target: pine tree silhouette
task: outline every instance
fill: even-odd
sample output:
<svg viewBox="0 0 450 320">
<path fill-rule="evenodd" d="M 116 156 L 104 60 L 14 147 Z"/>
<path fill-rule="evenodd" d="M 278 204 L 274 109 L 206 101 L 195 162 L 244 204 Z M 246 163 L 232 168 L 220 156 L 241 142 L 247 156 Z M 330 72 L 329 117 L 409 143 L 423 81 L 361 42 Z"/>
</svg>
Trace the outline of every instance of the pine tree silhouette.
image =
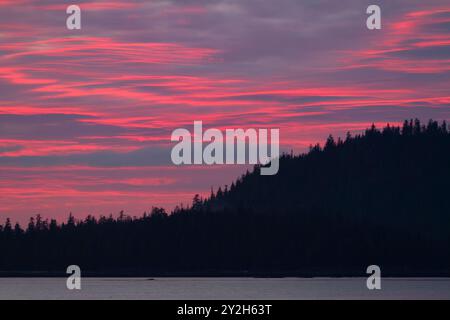
<svg viewBox="0 0 450 320">
<path fill-rule="evenodd" d="M 12 231 L 10 218 L 0 228 L 0 270 L 8 271 L 31 270 L 60 271 L 75 262 L 87 270 L 100 272 L 128 270 L 132 274 L 205 274 L 230 272 L 240 274 L 347 275 L 363 275 L 366 266 L 375 262 L 382 267 L 384 275 L 450 275 L 450 203 L 448 195 L 448 182 L 450 178 L 450 135 L 447 124 L 430 120 L 425 127 L 417 120 L 404 121 L 402 128 L 388 125 L 379 131 L 374 124 L 362 134 L 347 134 L 345 140 L 328 137 L 323 149 L 316 143 L 306 155 L 283 154 L 280 159 L 280 171 L 275 176 L 260 176 L 258 166 L 251 172 L 247 171 L 229 187 L 219 188 L 205 200 L 195 194 L 191 207 L 176 207 L 169 215 L 164 209 L 154 207 L 140 218 L 130 217 L 122 210 L 116 219 L 111 215 L 97 218 L 90 216 L 78 221 L 71 213 L 66 222 L 60 225 L 53 219 L 49 223 L 39 215 L 30 218 L 26 232 L 17 223 Z"/>
</svg>

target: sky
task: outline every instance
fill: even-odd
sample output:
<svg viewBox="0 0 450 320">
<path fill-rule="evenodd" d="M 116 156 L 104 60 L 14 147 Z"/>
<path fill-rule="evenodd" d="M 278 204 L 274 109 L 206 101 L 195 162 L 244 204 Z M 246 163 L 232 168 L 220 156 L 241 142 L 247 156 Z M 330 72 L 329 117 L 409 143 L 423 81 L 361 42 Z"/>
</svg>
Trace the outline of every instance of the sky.
<svg viewBox="0 0 450 320">
<path fill-rule="evenodd" d="M 162 206 L 169 210 L 178 204 L 189 204 L 194 194 L 208 195 L 211 189 L 229 184 L 248 168 L 244 166 L 174 166 L 170 160 L 171 132 L 177 128 L 192 129 L 194 120 L 203 121 L 204 128 L 279 128 L 281 150 L 304 152 L 310 144 L 324 141 L 328 135 L 345 136 L 346 132 L 359 132 L 371 125 L 398 124 L 409 118 L 450 120 L 450 2 L 446 0 L 401 0 L 377 1 L 355 0 L 232 0 L 140 1 L 120 0 L 96 1 L 0 0 L 0 225 L 8 217 L 23 224 L 34 214 L 63 221 L 71 211 L 78 219 L 88 215 L 115 214 L 122 210 L 131 215 L 140 215 L 154 206 Z M 382 30 L 368 30 L 366 8 L 373 3 L 381 7 Z M 66 9 L 72 3 L 81 7 L 81 30 L 68 30 Z"/>
</svg>

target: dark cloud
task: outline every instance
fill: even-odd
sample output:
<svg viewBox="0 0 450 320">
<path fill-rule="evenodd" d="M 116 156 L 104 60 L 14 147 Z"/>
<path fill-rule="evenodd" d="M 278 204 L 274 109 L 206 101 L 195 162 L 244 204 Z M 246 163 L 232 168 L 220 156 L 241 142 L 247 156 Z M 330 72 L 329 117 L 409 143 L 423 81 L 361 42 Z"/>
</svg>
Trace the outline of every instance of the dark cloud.
<svg viewBox="0 0 450 320">
<path fill-rule="evenodd" d="M 0 154 L 2 153 L 18 151 L 23 149 L 23 147 L 19 145 L 12 145 L 8 146 L 0 146 Z"/>
<path fill-rule="evenodd" d="M 435 33 L 450 33 L 450 21 L 446 21 L 444 22 L 436 22 L 428 24 L 424 26 L 424 30 L 431 33 L 437 32 Z M 450 19 L 450 13 L 445 14 L 448 16 L 447 19 Z M 434 15 L 433 14 L 433 18 L 437 18 L 438 14 Z"/>
<path fill-rule="evenodd" d="M 28 115 L 6 114 L 0 114 L 0 135 L 4 138 L 25 139 L 30 138 L 44 140 L 53 140 L 76 139 L 94 136 L 101 137 L 107 137 L 125 135 L 139 135 L 150 136 L 164 133 L 168 134 L 166 129 L 155 129 L 147 128 L 139 129 L 131 127 L 129 128 L 111 125 L 100 124 L 93 122 L 88 122 L 98 119 L 97 117 L 71 114 L 44 114 Z"/>
<path fill-rule="evenodd" d="M 25 167 L 44 166 L 57 166 L 80 165 L 96 167 L 132 167 L 155 166 L 167 165 L 172 164 L 170 156 L 171 149 L 158 146 L 143 148 L 135 151 L 127 152 L 122 152 L 102 151 L 80 154 L 56 155 L 34 156 L 0 156 L 0 166 L 21 166 Z"/>
<path fill-rule="evenodd" d="M 431 47 L 419 48 L 415 48 L 407 49 L 390 53 L 388 56 L 398 57 L 402 58 L 425 59 L 450 59 L 450 46 L 429 46 Z"/>
</svg>

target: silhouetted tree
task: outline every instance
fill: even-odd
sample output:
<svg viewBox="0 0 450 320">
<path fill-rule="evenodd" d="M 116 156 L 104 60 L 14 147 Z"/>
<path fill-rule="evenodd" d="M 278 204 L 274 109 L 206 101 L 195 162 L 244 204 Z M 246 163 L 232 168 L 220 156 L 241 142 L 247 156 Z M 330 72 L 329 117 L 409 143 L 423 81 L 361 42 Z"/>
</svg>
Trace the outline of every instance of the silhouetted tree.
<svg viewBox="0 0 450 320">
<path fill-rule="evenodd" d="M 165 274 L 172 272 L 207 274 L 211 272 L 274 273 L 280 272 L 298 275 L 346 275 L 364 274 L 366 266 L 375 262 L 381 266 L 384 274 L 411 275 L 427 275 L 448 274 L 450 269 L 450 202 L 448 198 L 448 182 L 450 178 L 450 135 L 446 122 L 441 124 L 431 120 L 424 126 L 417 120 L 404 121 L 402 128 L 388 125 L 380 131 L 373 125 L 362 134 L 347 135 L 345 141 L 329 136 L 323 149 L 317 144 L 311 147 L 307 154 L 283 154 L 280 158 L 280 170 L 276 176 L 261 176 L 258 166 L 242 175 L 230 187 L 220 188 L 206 199 L 195 194 L 191 207 L 178 206 L 169 214 L 162 208 L 154 207 L 140 218 L 132 218 L 120 211 L 117 218 L 101 216 L 97 219 L 90 215 L 83 220 L 76 220 L 71 213 L 67 221 L 60 225 L 54 220 L 43 220 L 40 215 L 30 218 L 26 232 L 17 223 L 12 232 L 9 218 L 0 229 L 0 270 L 63 270 L 70 264 L 76 263 L 91 271 L 127 270 L 133 275 L 141 273 Z"/>
</svg>

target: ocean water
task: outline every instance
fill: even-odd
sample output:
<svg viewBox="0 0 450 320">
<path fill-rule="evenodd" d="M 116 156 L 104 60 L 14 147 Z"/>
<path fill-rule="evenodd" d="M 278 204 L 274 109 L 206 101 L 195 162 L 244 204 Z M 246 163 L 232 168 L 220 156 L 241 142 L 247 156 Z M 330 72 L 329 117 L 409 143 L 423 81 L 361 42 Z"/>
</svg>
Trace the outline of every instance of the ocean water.
<svg viewBox="0 0 450 320">
<path fill-rule="evenodd" d="M 66 278 L 0 278 L 0 299 L 157 299 L 169 300 L 178 299 L 184 300 L 203 299 L 209 300 L 222 299 L 322 299 L 450 299 L 450 278 L 386 278 L 381 280 L 381 290 L 368 290 L 366 286 L 366 278 L 153 278 L 81 278 L 81 290 L 68 290 L 66 286 Z"/>
</svg>

